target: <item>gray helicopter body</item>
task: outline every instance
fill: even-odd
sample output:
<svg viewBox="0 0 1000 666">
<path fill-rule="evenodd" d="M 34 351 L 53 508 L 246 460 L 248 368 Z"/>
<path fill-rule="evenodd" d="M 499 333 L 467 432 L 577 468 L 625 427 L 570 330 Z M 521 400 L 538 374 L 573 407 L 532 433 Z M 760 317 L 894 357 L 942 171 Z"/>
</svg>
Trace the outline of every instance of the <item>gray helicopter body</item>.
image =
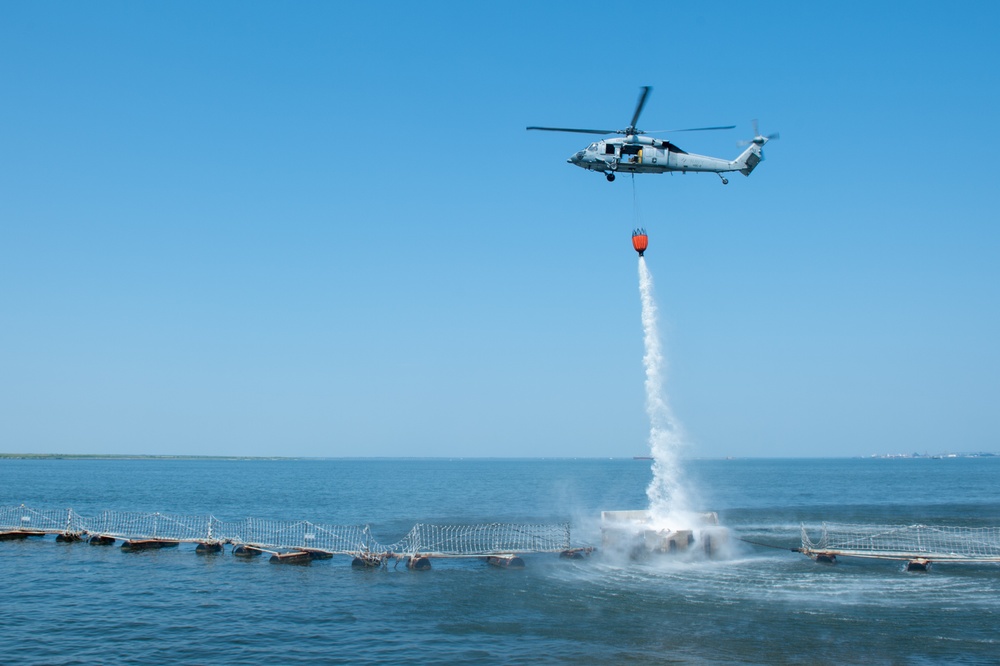
<svg viewBox="0 0 1000 666">
<path fill-rule="evenodd" d="M 633 173 L 700 172 L 722 173 L 738 171 L 747 177 L 762 160 L 761 146 L 768 141 L 767 137 L 759 143 L 754 142 L 737 158 L 730 160 L 688 153 L 670 142 L 657 140 L 650 137 L 633 135 L 622 138 L 614 138 L 596 142 L 570 157 L 567 162 L 588 170 L 599 171 L 605 174 L 619 172 Z"/>
<path fill-rule="evenodd" d="M 525 129 L 590 134 L 621 134 L 621 138 L 609 138 L 595 142 L 571 156 L 567 161 L 582 168 L 603 173 L 609 181 L 613 181 L 617 172 L 633 173 L 700 172 L 716 173 L 725 185 L 729 182 L 722 174 L 737 171 L 748 176 L 764 158 L 762 148 L 769 140 L 778 138 L 777 134 L 761 136 L 754 120 L 754 138 L 747 142 L 748 146 L 739 156 L 732 160 L 688 153 L 670 142 L 647 136 L 647 132 L 637 129 L 636 124 L 648 97 L 651 88 L 647 86 L 642 88 L 629 128 L 618 130 L 529 126 Z M 662 131 L 661 133 L 731 129 L 735 126 L 721 126 Z"/>
</svg>

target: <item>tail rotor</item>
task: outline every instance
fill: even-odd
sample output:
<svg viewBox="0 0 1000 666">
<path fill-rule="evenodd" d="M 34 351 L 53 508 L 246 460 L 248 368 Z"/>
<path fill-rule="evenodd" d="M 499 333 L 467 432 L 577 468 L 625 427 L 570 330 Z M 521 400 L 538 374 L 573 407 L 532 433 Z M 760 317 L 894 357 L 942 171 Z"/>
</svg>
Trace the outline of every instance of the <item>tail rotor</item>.
<svg viewBox="0 0 1000 666">
<path fill-rule="evenodd" d="M 752 144 L 756 144 L 762 147 L 765 144 L 770 140 L 779 139 L 781 134 L 775 133 L 768 135 L 761 135 L 759 129 L 758 120 L 753 118 L 752 123 L 754 134 L 753 140 L 745 140 L 738 142 L 739 146 L 744 147 Z"/>
</svg>

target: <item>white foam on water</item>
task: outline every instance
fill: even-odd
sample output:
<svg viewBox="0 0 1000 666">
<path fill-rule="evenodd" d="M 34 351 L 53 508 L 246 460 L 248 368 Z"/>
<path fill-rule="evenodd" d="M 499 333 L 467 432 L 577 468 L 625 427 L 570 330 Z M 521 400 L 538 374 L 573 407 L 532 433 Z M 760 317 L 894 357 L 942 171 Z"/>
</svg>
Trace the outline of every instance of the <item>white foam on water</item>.
<svg viewBox="0 0 1000 666">
<path fill-rule="evenodd" d="M 667 399 L 665 387 L 665 364 L 658 330 L 657 309 L 653 293 L 653 280 L 644 258 L 639 256 L 639 283 L 642 306 L 642 319 L 645 351 L 643 360 L 645 368 L 646 409 L 650 424 L 649 442 L 651 451 L 653 478 L 647 489 L 652 526 L 656 529 L 691 529 L 700 524 L 698 517 L 691 509 L 691 495 L 684 483 L 681 455 L 684 444 L 683 432 L 680 424 L 673 414 Z"/>
</svg>

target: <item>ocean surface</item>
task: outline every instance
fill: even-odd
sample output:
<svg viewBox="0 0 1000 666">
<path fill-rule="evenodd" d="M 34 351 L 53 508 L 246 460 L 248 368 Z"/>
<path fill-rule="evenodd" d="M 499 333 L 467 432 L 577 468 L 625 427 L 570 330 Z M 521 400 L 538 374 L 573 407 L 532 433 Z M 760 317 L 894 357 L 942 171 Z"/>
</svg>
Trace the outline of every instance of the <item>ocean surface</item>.
<svg viewBox="0 0 1000 666">
<path fill-rule="evenodd" d="M 822 522 L 1000 526 L 1000 458 L 955 459 L 699 460 L 685 462 L 686 482 L 731 531 L 730 547 L 708 560 L 653 559 L 635 563 L 599 550 L 588 560 L 562 560 L 554 555 L 528 555 L 524 570 L 495 569 L 478 560 L 435 560 L 429 572 L 395 568 L 356 570 L 342 557 L 301 566 L 272 565 L 264 557 L 247 561 L 229 555 L 197 556 L 189 543 L 169 550 L 133 553 L 46 538 L 0 542 L 0 577 L 4 601 L 0 621 L 0 660 L 14 664 L 175 663 L 208 664 L 436 664 L 877 664 L 1000 663 L 1000 565 L 935 565 L 928 574 L 905 573 L 901 563 L 845 559 L 830 567 L 789 551 L 800 545 L 800 523 L 817 533 Z M 4 460 L 0 460 L 0 505 L 69 508 L 88 516 L 106 509 L 213 515 L 224 520 L 254 517 L 368 525 L 382 543 L 394 542 L 416 523 L 571 522 L 573 545 L 600 545 L 599 516 L 601 510 L 645 508 L 650 461 L 575 459 L 541 460 Z"/>
</svg>

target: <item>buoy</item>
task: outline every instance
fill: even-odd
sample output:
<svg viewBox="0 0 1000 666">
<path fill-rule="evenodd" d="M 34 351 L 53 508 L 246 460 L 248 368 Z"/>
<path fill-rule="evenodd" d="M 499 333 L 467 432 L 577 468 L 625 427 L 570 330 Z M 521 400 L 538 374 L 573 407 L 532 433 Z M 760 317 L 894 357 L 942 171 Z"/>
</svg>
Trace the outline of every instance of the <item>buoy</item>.
<svg viewBox="0 0 1000 666">
<path fill-rule="evenodd" d="M 927 572 L 930 567 L 930 561 L 924 558 L 915 558 L 907 563 L 906 567 L 906 571 L 911 572 Z"/>
<path fill-rule="evenodd" d="M 486 558 L 488 563 L 494 567 L 503 568 L 524 568 L 525 564 L 522 558 L 515 555 L 506 555 L 502 556 L 489 556 Z"/>
<path fill-rule="evenodd" d="M 386 558 L 383 555 L 371 553 L 361 553 L 354 556 L 351 565 L 352 567 L 361 568 L 376 568 L 382 566 Z"/>
<path fill-rule="evenodd" d="M 116 539 L 112 537 L 103 535 L 94 535 L 89 541 L 90 545 L 107 546 L 114 545 Z"/>
<path fill-rule="evenodd" d="M 233 556 L 244 558 L 250 558 L 260 556 L 264 551 L 255 547 L 243 544 L 240 544 L 233 547 L 232 552 Z"/>
<path fill-rule="evenodd" d="M 632 232 L 632 243 L 634 248 L 638 253 L 640 257 L 644 257 L 644 253 L 648 246 L 648 237 L 644 229 L 638 228 Z"/>
<path fill-rule="evenodd" d="M 195 551 L 198 554 L 203 555 L 210 554 L 217 554 L 223 552 L 223 547 L 222 543 L 212 542 L 201 542 L 197 544 Z"/>
<path fill-rule="evenodd" d="M 415 570 L 427 570 L 431 569 L 431 563 L 429 557 L 416 555 L 408 558 L 406 564 L 407 568 Z"/>
</svg>

